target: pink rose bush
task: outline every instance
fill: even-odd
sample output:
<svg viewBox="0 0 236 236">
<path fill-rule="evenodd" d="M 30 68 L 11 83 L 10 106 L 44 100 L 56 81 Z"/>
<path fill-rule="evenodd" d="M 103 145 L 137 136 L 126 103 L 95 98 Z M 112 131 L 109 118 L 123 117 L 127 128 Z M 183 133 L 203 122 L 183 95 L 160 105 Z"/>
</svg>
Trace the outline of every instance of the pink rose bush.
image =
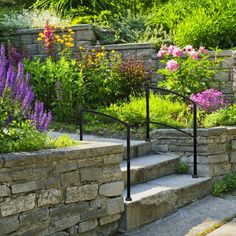
<svg viewBox="0 0 236 236">
<path fill-rule="evenodd" d="M 160 75 L 164 75 L 165 79 L 158 84 L 163 87 L 177 92 L 188 97 L 192 94 L 196 94 L 209 88 L 209 82 L 212 77 L 218 69 L 217 69 L 216 64 L 220 62 L 216 57 L 215 61 L 211 61 L 207 58 L 209 58 L 208 50 L 203 47 L 196 49 L 192 46 L 188 45 L 183 48 L 177 46 L 171 45 L 169 46 L 163 45 L 157 54 L 157 56 L 160 60 L 162 67 L 156 72 Z"/>
</svg>

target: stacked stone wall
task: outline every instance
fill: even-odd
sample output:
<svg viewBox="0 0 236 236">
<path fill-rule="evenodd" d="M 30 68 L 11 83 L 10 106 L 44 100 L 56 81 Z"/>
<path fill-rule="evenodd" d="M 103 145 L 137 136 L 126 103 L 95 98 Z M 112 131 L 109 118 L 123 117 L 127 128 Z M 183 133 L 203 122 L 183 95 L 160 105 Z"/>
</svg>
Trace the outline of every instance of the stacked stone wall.
<svg viewBox="0 0 236 236">
<path fill-rule="evenodd" d="M 210 176 L 214 178 L 220 177 L 228 173 L 235 172 L 236 170 L 236 127 L 219 127 L 221 128 L 199 129 L 198 132 L 198 174 L 201 176 Z M 182 156 L 181 160 L 188 162 L 190 167 L 189 173 L 192 173 L 193 169 L 193 140 L 186 135 L 179 132 L 179 131 L 167 129 L 162 129 L 153 131 L 152 138 L 156 140 L 155 143 L 155 152 L 174 152 L 178 153 Z M 192 134 L 192 130 L 186 128 L 185 132 L 186 131 Z"/>
<path fill-rule="evenodd" d="M 121 171 L 119 165 L 123 155 L 123 146 L 115 144 L 99 143 L 91 143 L 89 144 L 83 144 L 78 147 L 39 151 L 30 153 L 16 153 L 0 155 L 0 235 L 55 235 L 59 236 L 79 235 L 83 236 L 87 235 L 91 236 L 96 235 L 114 235 L 118 226 L 118 221 L 124 208 L 122 193 L 124 188 Z"/>
</svg>

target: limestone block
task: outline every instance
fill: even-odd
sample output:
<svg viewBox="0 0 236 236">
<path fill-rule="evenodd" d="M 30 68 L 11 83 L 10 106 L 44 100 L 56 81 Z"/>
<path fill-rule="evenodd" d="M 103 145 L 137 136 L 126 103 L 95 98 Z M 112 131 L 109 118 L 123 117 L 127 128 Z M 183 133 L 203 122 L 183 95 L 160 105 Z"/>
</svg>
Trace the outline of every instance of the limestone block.
<svg viewBox="0 0 236 236">
<path fill-rule="evenodd" d="M 80 221 L 80 215 L 72 215 L 70 216 L 66 216 L 65 218 L 55 221 L 55 226 L 57 231 L 60 231 L 68 228 L 79 223 Z"/>
<path fill-rule="evenodd" d="M 92 200 L 96 198 L 98 194 L 98 185 L 96 184 L 89 184 L 91 185 L 86 185 L 75 187 L 71 187 L 67 188 L 66 197 L 66 203 L 79 202 L 81 201 Z"/>
<path fill-rule="evenodd" d="M 234 151 L 230 153 L 230 162 L 232 163 L 236 163 L 236 151 Z"/>
<path fill-rule="evenodd" d="M 78 185 L 80 182 L 80 175 L 79 171 L 71 171 L 73 172 L 63 173 L 61 176 L 61 180 L 62 186 L 73 185 Z"/>
<path fill-rule="evenodd" d="M 207 162 L 211 164 L 214 163 L 215 163 L 229 162 L 229 155 L 227 154 L 222 154 L 218 155 L 211 155 L 207 156 Z"/>
<path fill-rule="evenodd" d="M 93 168 L 89 167 L 91 168 L 84 168 L 80 169 L 81 177 L 81 181 L 91 181 L 98 180 L 101 176 L 102 172 L 100 168 Z"/>
<path fill-rule="evenodd" d="M 39 194 L 38 201 L 38 206 L 40 207 L 46 205 L 51 205 L 61 203 L 63 199 L 63 194 L 62 190 L 56 189 L 50 189 L 48 190 L 44 190 Z"/>
<path fill-rule="evenodd" d="M 54 208 L 50 208 L 50 216 L 53 217 L 61 217 L 70 214 L 78 214 L 85 211 L 89 206 L 89 203 L 87 202 L 82 202 L 80 203 L 64 205 L 60 205 L 59 207 Z"/>
<path fill-rule="evenodd" d="M 120 213 L 124 211 L 124 202 L 123 197 L 116 197 L 118 198 L 114 198 L 108 199 L 107 204 L 107 215 L 112 215 Z"/>
<path fill-rule="evenodd" d="M 32 210 L 35 206 L 35 199 L 36 195 L 34 194 L 30 194 L 28 195 L 19 197 L 14 199 L 8 198 L 7 198 L 5 202 L 2 203 L 1 208 L 1 213 L 3 217 L 11 215 L 18 213 L 27 211 Z"/>
<path fill-rule="evenodd" d="M 99 190 L 99 194 L 102 195 L 110 197 L 117 196 L 121 195 L 123 193 L 124 189 L 124 182 L 122 181 L 115 181 L 117 182 L 108 183 L 101 185 L 101 186 Z"/>
<path fill-rule="evenodd" d="M 12 192 L 12 194 L 16 194 L 21 193 L 33 191 L 39 189 L 43 187 L 43 183 L 40 181 L 32 181 L 30 182 L 18 184 L 15 184 L 11 186 Z"/>
<path fill-rule="evenodd" d="M 99 218 L 106 216 L 106 209 L 92 209 L 94 210 L 89 210 L 85 212 L 81 213 L 81 221 L 86 221 L 94 219 Z"/>
<path fill-rule="evenodd" d="M 60 187 L 61 186 L 60 177 L 56 176 L 57 177 L 53 176 L 55 177 L 51 177 L 45 180 L 44 182 L 44 186 L 46 189 L 53 188 L 55 189 Z"/>
<path fill-rule="evenodd" d="M 227 58 L 221 62 L 221 68 L 233 68 L 234 66 L 234 59 L 231 57 L 229 57 Z"/>
<path fill-rule="evenodd" d="M 115 166 L 117 167 L 104 167 L 102 173 L 102 177 L 100 181 L 102 183 L 110 182 L 114 181 L 118 181 L 122 180 L 122 173 L 119 166 Z"/>
<path fill-rule="evenodd" d="M 122 161 L 123 157 L 122 153 L 120 154 L 115 154 L 109 155 L 104 157 L 104 164 L 118 164 Z"/>
<path fill-rule="evenodd" d="M 55 166 L 54 172 L 56 173 L 60 173 L 65 172 L 72 171 L 77 169 L 77 166 L 75 162 L 66 162 L 64 163 L 60 163 Z"/>
<path fill-rule="evenodd" d="M 229 70 L 223 70 L 218 72 L 214 75 L 213 80 L 222 81 L 228 81 L 229 79 L 230 74 L 229 76 Z"/>
<path fill-rule="evenodd" d="M 5 197 L 9 195 L 9 191 L 10 192 L 8 187 L 6 186 L 8 185 L 0 185 L 0 197 Z"/>
<path fill-rule="evenodd" d="M 101 225 L 105 225 L 115 221 L 119 220 L 121 216 L 120 214 L 114 214 L 116 215 L 112 215 L 104 217 L 99 219 L 99 224 Z"/>
<path fill-rule="evenodd" d="M 234 139 L 232 140 L 231 141 L 231 150 L 236 151 L 236 140 Z"/>
<path fill-rule="evenodd" d="M 22 34 L 21 37 L 21 44 L 24 45 L 29 45 L 33 43 L 32 37 L 29 33 L 29 35 L 25 34 Z"/>
<path fill-rule="evenodd" d="M 209 166 L 209 168 L 211 176 L 219 176 L 227 174 L 231 172 L 231 164 L 226 162 L 225 163 L 213 164 Z"/>
<path fill-rule="evenodd" d="M 98 224 L 97 219 L 93 219 L 95 220 L 90 220 L 85 222 L 81 222 L 78 227 L 78 231 L 79 233 L 83 233 L 94 229 L 96 228 Z"/>
<path fill-rule="evenodd" d="M 72 226 L 67 229 L 66 230 L 67 233 L 68 231 L 69 235 L 77 235 L 78 231 L 78 225 L 73 225 L 75 226 Z"/>
<path fill-rule="evenodd" d="M 19 228 L 19 224 L 18 215 L 16 215 L 16 216 L 4 218 L 0 218 L 0 235 L 4 236 L 5 235 L 9 234 L 14 231 L 18 229 Z"/>
<path fill-rule="evenodd" d="M 24 213 L 20 215 L 20 218 L 19 216 L 21 226 L 23 226 L 33 224 L 35 223 L 36 224 L 39 222 L 46 221 L 48 217 L 49 213 L 49 210 L 47 209 L 40 209 L 34 212 Z"/>
</svg>

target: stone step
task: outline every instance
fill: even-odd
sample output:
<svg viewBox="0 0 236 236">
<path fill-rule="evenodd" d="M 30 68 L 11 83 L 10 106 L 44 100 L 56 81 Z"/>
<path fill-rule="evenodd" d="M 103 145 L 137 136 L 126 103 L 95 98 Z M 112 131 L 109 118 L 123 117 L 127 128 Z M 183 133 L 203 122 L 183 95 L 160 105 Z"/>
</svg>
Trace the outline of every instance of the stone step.
<svg viewBox="0 0 236 236">
<path fill-rule="evenodd" d="M 167 153 L 163 154 L 159 153 L 160 154 L 152 154 L 135 158 L 131 160 L 131 183 L 132 185 L 142 183 L 158 178 L 175 173 L 175 171 L 176 165 L 179 159 L 176 155 L 171 153 Z M 121 168 L 125 185 L 126 187 L 127 179 L 127 163 L 124 159 L 121 164 Z"/>
<path fill-rule="evenodd" d="M 207 195 L 211 193 L 211 179 L 207 177 L 192 178 L 192 176 L 188 175 L 177 175 L 173 174 L 156 180 L 153 180 L 143 184 L 139 184 L 131 187 L 131 193 L 132 201 L 125 201 L 126 192 L 124 192 L 124 198 L 125 210 L 120 221 L 119 231 L 123 232 L 128 231 L 139 227 L 168 215 L 174 212 L 179 208 L 195 200 Z"/>
</svg>

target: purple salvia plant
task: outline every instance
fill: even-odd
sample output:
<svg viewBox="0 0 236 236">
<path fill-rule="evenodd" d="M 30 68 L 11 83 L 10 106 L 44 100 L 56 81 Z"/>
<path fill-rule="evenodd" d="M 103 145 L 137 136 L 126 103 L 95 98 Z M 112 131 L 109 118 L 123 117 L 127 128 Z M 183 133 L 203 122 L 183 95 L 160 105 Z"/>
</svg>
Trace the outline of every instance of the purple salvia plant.
<svg viewBox="0 0 236 236">
<path fill-rule="evenodd" d="M 33 123 L 39 131 L 46 131 L 50 122 L 52 118 L 51 112 L 46 113 L 44 110 L 44 105 L 40 102 L 36 102 L 34 107 L 34 111 L 32 111 L 33 105 L 34 93 L 31 86 L 29 84 L 30 76 L 27 72 L 24 77 L 24 65 L 20 60 L 17 67 L 17 70 L 15 69 L 13 61 L 9 58 L 6 57 L 5 47 L 4 44 L 1 44 L 0 51 L 0 96 L 3 96 L 5 90 L 10 90 L 11 94 L 11 98 L 13 102 L 18 102 L 21 104 L 23 116 L 27 119 L 31 119 Z M 8 121 L 8 122 L 12 120 L 12 116 Z"/>
<path fill-rule="evenodd" d="M 44 104 L 42 102 L 36 101 L 35 104 L 34 111 L 31 116 L 31 119 L 35 125 L 38 130 L 42 132 L 47 130 L 50 122 L 52 118 L 52 115 L 50 111 L 48 113 L 44 112 Z"/>
</svg>

